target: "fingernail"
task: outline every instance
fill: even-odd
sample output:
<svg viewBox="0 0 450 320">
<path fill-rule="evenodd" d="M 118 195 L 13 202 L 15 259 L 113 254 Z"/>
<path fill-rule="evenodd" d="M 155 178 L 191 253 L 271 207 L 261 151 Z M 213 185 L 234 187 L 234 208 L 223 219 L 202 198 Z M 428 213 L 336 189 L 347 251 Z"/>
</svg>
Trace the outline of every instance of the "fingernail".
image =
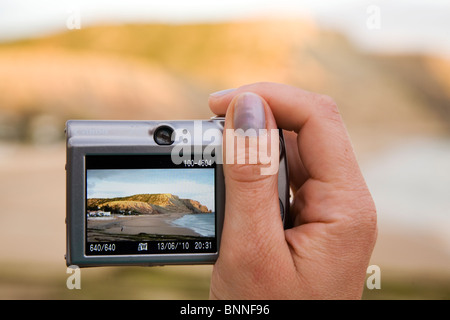
<svg viewBox="0 0 450 320">
<path fill-rule="evenodd" d="M 210 96 L 215 97 L 220 97 L 225 95 L 236 90 L 235 88 L 230 88 L 232 89 L 227 89 L 215 92 L 210 94 Z"/>
<path fill-rule="evenodd" d="M 259 129 L 265 129 L 265 114 L 264 105 L 262 99 L 257 95 L 253 93 L 242 93 L 237 99 L 235 105 L 234 113 L 234 117 L 233 121 L 235 129 L 241 129 L 244 131 L 244 135 L 251 135 L 249 136 L 259 135 Z"/>
</svg>

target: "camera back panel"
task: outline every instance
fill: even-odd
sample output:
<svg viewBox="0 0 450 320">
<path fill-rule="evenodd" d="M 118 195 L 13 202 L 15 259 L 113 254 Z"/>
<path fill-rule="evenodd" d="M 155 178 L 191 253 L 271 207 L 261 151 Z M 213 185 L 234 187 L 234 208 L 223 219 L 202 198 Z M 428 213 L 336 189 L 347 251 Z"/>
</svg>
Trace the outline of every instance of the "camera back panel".
<svg viewBox="0 0 450 320">
<path fill-rule="evenodd" d="M 66 220 L 67 244 L 66 265 L 76 265 L 81 267 L 119 265 L 210 264 L 218 259 L 225 207 L 225 187 L 222 162 L 217 160 L 222 157 L 221 147 L 224 118 L 207 120 L 185 121 L 100 121 L 71 120 L 66 123 L 67 153 L 66 173 L 67 207 Z M 289 192 L 287 166 L 282 135 L 280 141 L 280 169 L 278 174 L 281 217 L 285 225 L 289 204 Z"/>
</svg>

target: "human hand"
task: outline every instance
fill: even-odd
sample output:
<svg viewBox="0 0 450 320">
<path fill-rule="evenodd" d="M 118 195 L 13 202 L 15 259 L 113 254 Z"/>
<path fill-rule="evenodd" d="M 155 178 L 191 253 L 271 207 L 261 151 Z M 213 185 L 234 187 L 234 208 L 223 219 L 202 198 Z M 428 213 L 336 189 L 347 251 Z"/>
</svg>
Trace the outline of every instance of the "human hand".
<svg viewBox="0 0 450 320">
<path fill-rule="evenodd" d="M 272 83 L 257 83 L 210 95 L 209 106 L 216 115 L 226 115 L 225 129 L 270 129 L 283 128 L 289 165 L 290 183 L 294 196 L 290 211 L 293 227 L 284 231 L 281 223 L 276 175 L 260 175 L 261 164 L 231 164 L 224 160 L 224 171 L 226 190 L 225 216 L 219 257 L 213 268 L 209 298 L 219 299 L 361 299 L 366 271 L 376 239 L 377 230 L 375 205 L 358 166 L 347 132 L 335 103 L 328 97 L 285 85 Z"/>
</svg>

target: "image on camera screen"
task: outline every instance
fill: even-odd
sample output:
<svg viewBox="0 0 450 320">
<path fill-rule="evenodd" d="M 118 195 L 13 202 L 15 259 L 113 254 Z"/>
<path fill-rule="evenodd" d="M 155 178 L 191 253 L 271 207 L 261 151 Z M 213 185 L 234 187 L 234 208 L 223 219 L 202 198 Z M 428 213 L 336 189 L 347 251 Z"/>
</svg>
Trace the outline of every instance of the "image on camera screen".
<svg viewBox="0 0 450 320">
<path fill-rule="evenodd" d="M 198 166 L 192 162 L 176 165 L 170 162 L 170 157 L 140 156 L 87 156 L 86 161 L 86 255 L 153 254 L 211 252 L 215 252 L 216 248 L 215 179 L 215 164 L 202 161 Z"/>
</svg>

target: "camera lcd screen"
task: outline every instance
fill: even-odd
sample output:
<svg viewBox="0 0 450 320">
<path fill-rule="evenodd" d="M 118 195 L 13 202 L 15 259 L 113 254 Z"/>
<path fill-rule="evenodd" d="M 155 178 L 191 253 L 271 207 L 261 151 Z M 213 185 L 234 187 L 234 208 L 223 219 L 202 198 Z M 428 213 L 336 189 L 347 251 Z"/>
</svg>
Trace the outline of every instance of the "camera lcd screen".
<svg viewBox="0 0 450 320">
<path fill-rule="evenodd" d="M 85 254 L 89 256 L 98 255 L 128 255 L 213 253 L 217 252 L 217 245 L 215 204 L 215 178 L 216 164 L 209 160 L 185 160 L 179 165 L 173 163 L 169 155 L 89 155 L 85 157 L 86 173 Z"/>
</svg>

